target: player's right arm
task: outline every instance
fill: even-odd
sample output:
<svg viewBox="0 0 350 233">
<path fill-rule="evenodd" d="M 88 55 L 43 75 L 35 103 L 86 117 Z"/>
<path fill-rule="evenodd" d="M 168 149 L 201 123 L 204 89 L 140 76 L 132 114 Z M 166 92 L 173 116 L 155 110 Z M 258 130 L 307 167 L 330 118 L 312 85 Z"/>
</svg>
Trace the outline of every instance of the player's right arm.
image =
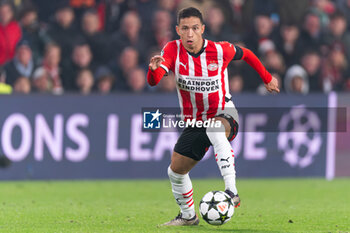
<svg viewBox="0 0 350 233">
<path fill-rule="evenodd" d="M 147 75 L 147 80 L 149 84 L 149 85 L 153 86 L 157 85 L 162 78 L 166 73 L 165 69 L 164 69 L 160 67 L 161 63 L 165 61 L 165 60 L 162 56 L 158 55 L 156 55 L 151 58 L 149 65 L 149 69 Z"/>
<path fill-rule="evenodd" d="M 167 73 L 171 70 L 173 70 L 174 64 L 174 58 L 176 54 L 176 50 L 177 50 L 175 41 L 174 41 L 167 43 L 163 49 L 161 55 L 157 55 L 151 58 L 149 65 L 149 69 L 147 75 L 147 80 L 150 86 L 156 86 L 166 73 Z"/>
</svg>

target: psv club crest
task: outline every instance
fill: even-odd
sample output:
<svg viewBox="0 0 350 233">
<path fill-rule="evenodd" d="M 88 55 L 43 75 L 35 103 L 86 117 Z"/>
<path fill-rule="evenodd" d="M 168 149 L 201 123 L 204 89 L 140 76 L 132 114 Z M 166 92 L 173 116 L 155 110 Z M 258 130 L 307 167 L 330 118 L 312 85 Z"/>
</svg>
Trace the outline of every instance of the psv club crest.
<svg viewBox="0 0 350 233">
<path fill-rule="evenodd" d="M 210 63 L 209 61 L 208 67 L 207 67 L 209 71 L 216 71 L 218 69 L 218 65 L 215 61 L 211 61 Z"/>
</svg>

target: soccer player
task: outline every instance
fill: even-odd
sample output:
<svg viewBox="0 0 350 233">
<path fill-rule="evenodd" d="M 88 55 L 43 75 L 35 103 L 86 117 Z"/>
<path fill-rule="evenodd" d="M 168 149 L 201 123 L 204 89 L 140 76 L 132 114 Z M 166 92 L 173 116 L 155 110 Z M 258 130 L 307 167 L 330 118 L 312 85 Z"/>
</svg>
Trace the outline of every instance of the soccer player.
<svg viewBox="0 0 350 233">
<path fill-rule="evenodd" d="M 231 196 L 235 207 L 240 206 L 240 200 L 236 186 L 236 176 L 233 151 L 230 142 L 235 138 L 238 128 L 238 114 L 232 101 L 229 91 L 227 67 L 231 60 L 244 60 L 258 72 L 269 92 L 279 92 L 278 81 L 265 68 L 254 54 L 248 49 L 225 42 L 215 42 L 207 40 L 202 37 L 205 29 L 201 13 L 198 9 L 191 7 L 179 11 L 176 29 L 180 39 L 166 43 L 160 56 L 155 56 L 150 59 L 147 81 L 152 86 L 156 85 L 169 71 L 174 72 L 176 81 L 180 107 L 185 121 L 194 119 L 198 121 L 204 121 L 210 119 L 221 122 L 221 127 L 217 128 L 211 127 L 188 127 L 184 129 L 175 146 L 168 172 L 173 194 L 181 210 L 178 216 L 163 225 L 197 225 L 200 221 L 195 212 L 192 184 L 188 173 L 204 155 L 207 149 L 212 145 L 214 149 L 216 160 L 225 184 L 225 192 Z"/>
</svg>

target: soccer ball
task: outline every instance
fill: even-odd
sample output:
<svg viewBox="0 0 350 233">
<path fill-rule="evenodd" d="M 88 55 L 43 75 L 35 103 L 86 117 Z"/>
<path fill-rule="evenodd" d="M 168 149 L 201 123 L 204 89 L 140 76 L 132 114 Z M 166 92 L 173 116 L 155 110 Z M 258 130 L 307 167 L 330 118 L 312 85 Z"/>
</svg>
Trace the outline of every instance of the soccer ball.
<svg viewBox="0 0 350 233">
<path fill-rule="evenodd" d="M 208 223 L 214 225 L 221 225 L 229 221 L 233 215 L 234 211 L 234 205 L 233 205 L 231 197 L 229 195 L 222 191 L 211 191 L 206 194 L 205 194 L 200 202 L 199 207 L 199 211 L 203 219 Z"/>
</svg>

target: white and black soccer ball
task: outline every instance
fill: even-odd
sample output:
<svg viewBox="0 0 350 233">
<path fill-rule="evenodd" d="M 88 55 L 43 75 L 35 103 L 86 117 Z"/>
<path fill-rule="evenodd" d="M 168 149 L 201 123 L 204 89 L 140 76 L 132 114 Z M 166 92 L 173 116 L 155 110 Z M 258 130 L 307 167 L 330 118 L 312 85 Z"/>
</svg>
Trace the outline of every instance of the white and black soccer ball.
<svg viewBox="0 0 350 233">
<path fill-rule="evenodd" d="M 234 205 L 233 205 L 231 197 L 229 195 L 222 191 L 210 191 L 204 195 L 199 205 L 199 211 L 203 219 L 208 223 L 212 225 L 221 225 L 229 221 L 233 215 L 234 213 Z"/>
</svg>

